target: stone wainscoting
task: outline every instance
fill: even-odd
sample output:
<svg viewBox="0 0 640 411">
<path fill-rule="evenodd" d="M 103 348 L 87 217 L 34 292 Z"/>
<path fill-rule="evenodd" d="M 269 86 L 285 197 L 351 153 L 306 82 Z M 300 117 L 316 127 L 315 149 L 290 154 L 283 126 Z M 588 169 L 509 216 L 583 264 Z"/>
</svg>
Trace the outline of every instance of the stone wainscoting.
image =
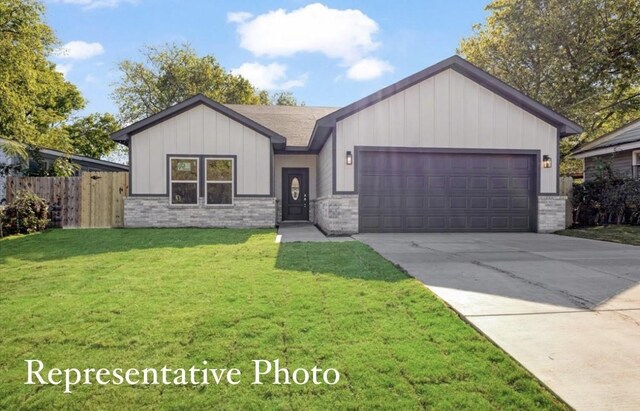
<svg viewBox="0 0 640 411">
<path fill-rule="evenodd" d="M 330 235 L 344 235 L 358 233 L 358 195 L 334 195 L 316 199 L 315 216 L 314 223 L 318 225 L 324 232 Z"/>
<path fill-rule="evenodd" d="M 136 196 L 124 198 L 124 213 L 125 227 L 217 227 L 240 228 L 261 228 L 274 227 L 276 223 L 276 199 L 271 197 L 234 197 L 234 204 L 230 206 L 212 206 L 204 205 L 204 199 L 200 198 L 200 205 L 188 206 L 169 205 L 168 197 L 140 197 Z"/>
<path fill-rule="evenodd" d="M 550 233 L 567 228 L 566 227 L 566 211 L 567 197 L 565 196 L 547 195 L 538 195 L 538 233 Z"/>
</svg>

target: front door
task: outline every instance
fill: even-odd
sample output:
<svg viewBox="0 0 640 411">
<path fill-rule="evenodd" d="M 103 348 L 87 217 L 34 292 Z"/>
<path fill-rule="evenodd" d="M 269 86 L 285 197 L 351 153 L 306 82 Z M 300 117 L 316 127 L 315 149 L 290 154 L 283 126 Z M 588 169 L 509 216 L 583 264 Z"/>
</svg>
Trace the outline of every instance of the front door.
<svg viewBox="0 0 640 411">
<path fill-rule="evenodd" d="M 283 168 L 282 173 L 282 202 L 282 217 L 283 221 L 301 220 L 306 222 L 309 218 L 309 172 L 308 168 Z"/>
</svg>

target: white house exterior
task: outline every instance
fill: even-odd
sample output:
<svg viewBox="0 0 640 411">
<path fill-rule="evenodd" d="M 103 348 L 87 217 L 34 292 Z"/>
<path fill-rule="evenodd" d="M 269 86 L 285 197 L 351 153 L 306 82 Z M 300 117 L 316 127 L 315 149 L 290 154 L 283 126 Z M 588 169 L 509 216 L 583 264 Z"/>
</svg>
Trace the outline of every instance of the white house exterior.
<svg viewBox="0 0 640 411">
<path fill-rule="evenodd" d="M 581 127 L 461 59 L 454 56 L 343 108 L 220 105 L 200 95 L 117 132 L 111 137 L 130 146 L 131 192 L 125 203 L 125 225 L 139 226 L 273 227 L 282 221 L 311 221 L 331 235 L 361 232 L 533 231 L 546 232 L 564 228 L 565 199 L 558 195 L 559 138 L 581 132 Z"/>
</svg>

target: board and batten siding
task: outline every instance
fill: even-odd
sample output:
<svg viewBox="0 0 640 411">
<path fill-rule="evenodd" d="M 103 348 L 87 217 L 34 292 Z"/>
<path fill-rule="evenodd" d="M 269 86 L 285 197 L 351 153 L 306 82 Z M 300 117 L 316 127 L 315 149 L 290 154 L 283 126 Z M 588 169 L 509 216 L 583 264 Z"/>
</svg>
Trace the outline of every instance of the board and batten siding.
<svg viewBox="0 0 640 411">
<path fill-rule="evenodd" d="M 270 139 L 230 118 L 204 105 L 200 105 L 133 135 L 131 139 L 131 151 L 132 195 L 167 195 L 167 154 L 188 155 L 237 155 L 235 183 L 237 195 L 270 195 L 271 163 L 272 152 Z"/>
<path fill-rule="evenodd" d="M 355 167 L 346 165 L 344 158 L 346 151 L 355 152 L 354 147 L 361 146 L 490 149 L 515 149 L 540 150 L 540 155 L 551 155 L 553 168 L 541 169 L 541 193 L 555 193 L 557 186 L 557 132 L 556 128 L 452 69 L 448 69 L 337 122 L 336 129 L 336 191 L 353 191 Z"/>
<path fill-rule="evenodd" d="M 316 184 L 317 180 L 316 176 L 317 166 L 316 167 L 317 156 L 313 154 L 307 155 L 275 155 L 275 195 L 278 200 L 282 200 L 282 168 L 309 168 L 309 198 L 312 200 L 317 197 L 317 193 Z"/>
<path fill-rule="evenodd" d="M 319 154 L 317 160 L 318 166 L 317 189 L 317 197 L 320 198 L 332 195 L 333 175 L 333 139 L 329 138 L 324 145 Z"/>
</svg>

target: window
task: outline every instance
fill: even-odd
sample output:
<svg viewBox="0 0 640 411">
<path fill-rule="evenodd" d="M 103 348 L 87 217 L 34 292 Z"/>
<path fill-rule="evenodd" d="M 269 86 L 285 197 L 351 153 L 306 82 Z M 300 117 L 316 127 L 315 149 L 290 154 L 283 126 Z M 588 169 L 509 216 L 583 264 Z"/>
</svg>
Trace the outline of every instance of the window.
<svg viewBox="0 0 640 411">
<path fill-rule="evenodd" d="M 635 178 L 640 178 L 640 150 L 632 152 L 632 177 Z"/>
<path fill-rule="evenodd" d="M 175 205 L 198 205 L 199 189 L 198 185 L 199 177 L 199 158 L 183 158 L 174 157 L 170 159 L 170 204 Z"/>
<path fill-rule="evenodd" d="M 229 205 L 233 204 L 233 192 L 234 194 L 233 180 L 234 168 L 233 159 L 227 158 L 206 158 L 205 186 L 206 196 L 205 200 L 207 205 Z"/>
</svg>

